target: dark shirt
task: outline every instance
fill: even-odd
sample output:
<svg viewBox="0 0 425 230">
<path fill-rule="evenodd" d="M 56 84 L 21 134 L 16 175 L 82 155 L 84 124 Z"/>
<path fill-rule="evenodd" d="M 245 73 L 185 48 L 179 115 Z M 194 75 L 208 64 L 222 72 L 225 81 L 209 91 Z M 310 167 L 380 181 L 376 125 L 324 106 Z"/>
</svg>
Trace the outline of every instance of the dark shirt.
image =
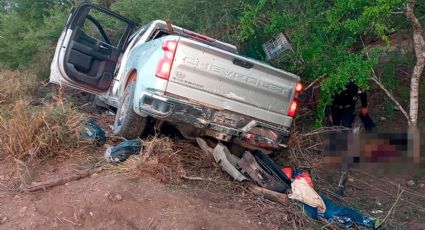
<svg viewBox="0 0 425 230">
<path fill-rule="evenodd" d="M 367 107 L 367 96 L 366 92 L 361 92 L 356 84 L 352 82 L 350 82 L 350 83 L 346 85 L 346 89 L 339 94 L 335 96 L 334 95 L 333 104 L 332 102 L 333 107 L 342 107 L 355 106 L 356 103 L 359 97 L 360 97 L 362 107 L 365 108 Z"/>
</svg>

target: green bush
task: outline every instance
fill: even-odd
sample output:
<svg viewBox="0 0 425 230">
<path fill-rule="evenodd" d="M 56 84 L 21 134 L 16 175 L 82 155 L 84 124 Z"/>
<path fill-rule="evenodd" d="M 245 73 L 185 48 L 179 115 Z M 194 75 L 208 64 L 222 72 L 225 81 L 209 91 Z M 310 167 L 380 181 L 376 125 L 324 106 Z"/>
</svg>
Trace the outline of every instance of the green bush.
<svg viewBox="0 0 425 230">
<path fill-rule="evenodd" d="M 39 3 L 44 1 L 28 1 L 21 0 L 16 2 L 20 3 L 15 8 L 11 8 L 8 12 L 4 12 L 0 14 L 0 64 L 6 68 L 17 69 L 27 68 L 38 52 L 45 53 L 45 49 L 57 41 L 66 19 L 69 13 L 69 5 L 63 5 L 63 1 L 46 1 L 41 6 Z"/>
<path fill-rule="evenodd" d="M 366 58 L 363 49 L 363 40 L 380 38 L 387 41 L 387 34 L 399 26 L 397 23 L 403 15 L 393 14 L 393 10 L 397 12 L 400 8 L 404 9 L 404 0 L 387 0 L 373 1 L 351 0 L 338 0 L 332 1 L 310 0 L 301 1 L 295 0 L 278 1 L 270 0 L 261 0 L 246 9 L 241 19 L 241 30 L 239 36 L 243 41 L 254 41 L 257 52 L 261 53 L 259 43 L 265 42 L 281 32 L 285 33 L 289 38 L 297 55 L 302 57 L 305 67 L 300 74 L 304 82 L 310 82 L 322 76 L 327 76 L 322 85 L 321 95 L 317 112 L 317 125 L 322 123 L 325 107 L 331 103 L 333 95 L 341 91 L 346 83 L 351 79 L 364 89 L 369 89 L 368 79 L 371 75 L 371 68 L 378 62 L 377 55 L 373 55 L 371 59 Z M 291 65 L 278 65 L 281 69 L 294 70 L 298 69 Z"/>
</svg>

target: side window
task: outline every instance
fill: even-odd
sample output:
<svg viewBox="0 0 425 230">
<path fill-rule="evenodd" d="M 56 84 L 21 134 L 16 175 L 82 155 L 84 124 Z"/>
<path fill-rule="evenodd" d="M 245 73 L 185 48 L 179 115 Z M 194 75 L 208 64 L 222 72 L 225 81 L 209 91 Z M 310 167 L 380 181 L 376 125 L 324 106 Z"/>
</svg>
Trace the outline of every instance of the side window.
<svg viewBox="0 0 425 230">
<path fill-rule="evenodd" d="M 149 40 L 153 40 L 166 36 L 170 35 L 169 32 L 168 32 L 164 30 L 159 29 L 155 31 L 154 31 L 150 38 L 149 39 Z"/>
<path fill-rule="evenodd" d="M 83 23 L 82 30 L 88 35 L 98 40 L 110 45 L 114 47 L 118 47 L 122 35 L 124 34 L 127 27 L 127 23 L 115 17 L 110 16 L 101 12 L 94 8 L 92 8 Z"/>
<path fill-rule="evenodd" d="M 130 36 L 129 37 L 128 42 L 127 40 L 126 46 L 128 46 L 131 42 L 131 40 L 132 42 L 134 38 L 135 39 L 139 40 L 146 32 L 150 25 L 151 24 L 148 24 L 144 26 L 140 29 L 135 32 Z"/>
</svg>

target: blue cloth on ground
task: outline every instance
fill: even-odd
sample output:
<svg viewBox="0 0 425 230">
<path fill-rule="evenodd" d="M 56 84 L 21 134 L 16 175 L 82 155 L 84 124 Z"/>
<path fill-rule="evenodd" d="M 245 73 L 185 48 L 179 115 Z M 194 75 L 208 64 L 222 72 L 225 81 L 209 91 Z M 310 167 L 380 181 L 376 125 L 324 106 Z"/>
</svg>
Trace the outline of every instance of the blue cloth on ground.
<svg viewBox="0 0 425 230">
<path fill-rule="evenodd" d="M 326 211 L 323 213 L 318 212 L 317 208 L 314 208 L 308 205 L 304 204 L 304 209 L 309 216 L 315 219 L 322 217 L 326 219 L 331 222 L 336 222 L 342 225 L 346 228 L 349 228 L 356 224 L 369 228 L 375 228 L 375 221 L 369 217 L 361 214 L 357 211 L 349 207 L 340 206 L 332 202 L 328 199 L 323 196 L 321 196 L 326 206 Z"/>
<path fill-rule="evenodd" d="M 304 171 L 303 169 L 295 169 L 293 172 L 293 176 L 292 174 L 293 178 L 295 178 L 299 175 L 305 172 Z"/>
</svg>

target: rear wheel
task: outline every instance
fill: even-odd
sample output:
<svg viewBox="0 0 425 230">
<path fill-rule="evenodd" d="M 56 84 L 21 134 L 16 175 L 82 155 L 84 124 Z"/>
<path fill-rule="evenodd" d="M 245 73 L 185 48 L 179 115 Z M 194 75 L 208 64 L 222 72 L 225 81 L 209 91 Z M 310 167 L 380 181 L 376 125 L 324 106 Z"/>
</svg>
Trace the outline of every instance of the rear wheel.
<svg viewBox="0 0 425 230">
<path fill-rule="evenodd" d="M 142 134 L 145 129 L 147 122 L 147 117 L 142 117 L 135 113 L 133 108 L 134 100 L 135 83 L 133 82 L 127 86 L 121 99 L 120 104 L 115 117 L 114 128 L 114 134 L 122 136 L 127 139 L 134 139 L 138 137 Z"/>
</svg>

